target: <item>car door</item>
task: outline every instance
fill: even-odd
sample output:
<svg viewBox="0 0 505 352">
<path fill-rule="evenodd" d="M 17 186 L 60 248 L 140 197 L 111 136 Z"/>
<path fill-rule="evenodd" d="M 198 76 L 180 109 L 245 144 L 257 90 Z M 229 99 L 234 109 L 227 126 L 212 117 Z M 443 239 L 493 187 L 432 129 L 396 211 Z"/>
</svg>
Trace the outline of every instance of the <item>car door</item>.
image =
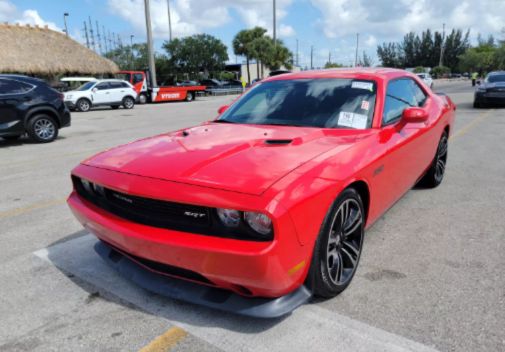
<svg viewBox="0 0 505 352">
<path fill-rule="evenodd" d="M 392 205 L 407 191 L 413 186 L 426 168 L 427 152 L 430 148 L 426 144 L 425 133 L 429 131 L 425 122 L 405 124 L 401 119 L 403 111 L 410 107 L 424 107 L 427 103 L 428 97 L 410 77 L 404 77 L 389 82 L 386 89 L 379 142 L 386 148 L 387 152 L 382 162 L 380 176 L 376 181 L 380 194 L 378 195 L 384 203 L 386 208 Z"/>
<path fill-rule="evenodd" d="M 96 85 L 92 90 L 93 104 L 96 105 L 102 104 L 106 104 L 111 102 L 111 91 L 110 87 L 109 82 L 101 82 Z"/>
<path fill-rule="evenodd" d="M 109 82 L 110 90 L 110 96 L 111 102 L 121 102 L 125 94 L 125 89 L 122 82 L 117 81 L 111 81 L 113 82 Z"/>
<path fill-rule="evenodd" d="M 11 133 L 24 132 L 23 118 L 28 105 L 31 99 L 29 92 L 35 88 L 35 87 L 27 83 L 22 82 L 10 79 L 0 78 L 0 133 Z"/>
</svg>

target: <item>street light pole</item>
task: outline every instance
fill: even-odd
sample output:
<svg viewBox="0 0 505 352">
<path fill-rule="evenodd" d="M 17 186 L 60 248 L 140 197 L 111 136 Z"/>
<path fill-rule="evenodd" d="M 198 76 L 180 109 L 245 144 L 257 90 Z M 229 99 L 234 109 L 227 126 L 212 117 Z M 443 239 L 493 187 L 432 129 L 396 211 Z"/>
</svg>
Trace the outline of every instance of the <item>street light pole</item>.
<svg viewBox="0 0 505 352">
<path fill-rule="evenodd" d="M 169 42 L 173 41 L 172 40 L 172 28 L 171 21 L 170 4 L 170 0 L 167 0 L 168 19 L 169 29 Z"/>
<path fill-rule="evenodd" d="M 359 33 L 357 33 L 356 36 L 356 47 L 355 58 L 354 67 L 356 67 L 358 62 L 358 56 L 359 40 Z"/>
<path fill-rule="evenodd" d="M 146 25 L 147 35 L 148 59 L 149 59 L 149 72 L 151 81 L 151 85 L 153 88 L 157 88 L 156 74 L 153 48 L 152 37 L 151 21 L 150 14 L 150 5 L 149 0 L 144 0 L 145 12 Z"/>
<path fill-rule="evenodd" d="M 443 28 L 442 41 L 441 45 L 440 52 L 439 66 L 442 66 L 443 64 L 443 55 L 444 51 L 445 33 L 445 23 L 443 23 Z"/>
<path fill-rule="evenodd" d="M 66 19 L 69 15 L 69 13 L 65 12 L 63 17 L 64 19 L 65 32 L 67 36 L 69 35 L 68 32 L 67 22 Z"/>
<path fill-rule="evenodd" d="M 130 66 L 133 71 L 133 59 L 134 61 L 133 54 L 133 41 L 134 35 L 130 35 L 130 44 L 131 58 L 131 62 Z"/>
<path fill-rule="evenodd" d="M 274 47 L 276 44 L 276 0 L 273 0 L 273 33 Z"/>
</svg>

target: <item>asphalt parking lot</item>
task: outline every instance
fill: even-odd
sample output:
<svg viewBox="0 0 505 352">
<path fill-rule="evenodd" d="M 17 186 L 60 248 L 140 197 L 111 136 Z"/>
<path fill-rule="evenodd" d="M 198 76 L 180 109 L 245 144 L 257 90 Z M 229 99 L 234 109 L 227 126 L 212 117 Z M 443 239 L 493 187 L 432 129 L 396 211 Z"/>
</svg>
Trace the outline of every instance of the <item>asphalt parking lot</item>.
<svg viewBox="0 0 505 352">
<path fill-rule="evenodd" d="M 449 158 L 445 180 L 439 188 L 433 190 L 413 189 L 367 232 L 360 266 L 351 286 L 341 295 L 331 300 L 311 302 L 281 320 L 257 320 L 223 313 L 163 298 L 142 290 L 119 276 L 105 265 L 92 249 L 94 240 L 73 217 L 64 201 L 71 189 L 70 170 L 81 160 L 101 150 L 144 137 L 196 124 L 214 118 L 218 107 L 231 101 L 234 97 L 202 98 L 194 102 L 136 106 L 133 110 L 100 109 L 87 113 L 72 113 L 72 127 L 61 130 L 57 141 L 44 145 L 34 144 L 25 139 L 14 142 L 0 141 L 0 351 L 131 351 L 143 348 L 147 351 L 328 351 L 505 351 L 505 345 L 505 142 L 505 109 L 472 109 L 472 89 L 468 81 L 436 82 L 435 90 L 447 92 L 458 106 L 456 123 L 449 146 Z"/>
</svg>

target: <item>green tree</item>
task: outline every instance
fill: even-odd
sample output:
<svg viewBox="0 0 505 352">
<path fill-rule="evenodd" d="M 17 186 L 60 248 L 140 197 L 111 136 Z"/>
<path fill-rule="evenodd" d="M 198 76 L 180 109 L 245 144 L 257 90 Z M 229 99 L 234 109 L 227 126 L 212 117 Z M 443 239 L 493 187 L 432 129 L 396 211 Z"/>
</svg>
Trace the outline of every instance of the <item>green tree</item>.
<svg viewBox="0 0 505 352">
<path fill-rule="evenodd" d="M 382 64 L 382 66 L 387 67 L 398 68 L 404 66 L 404 59 L 402 49 L 400 45 L 396 43 L 391 42 L 389 43 L 384 43 L 377 48 L 377 54 Z"/>
<path fill-rule="evenodd" d="M 260 27 L 256 27 L 248 30 L 242 30 L 236 34 L 234 38 L 232 43 L 233 49 L 235 55 L 245 56 L 246 60 L 248 80 L 248 84 L 251 82 L 250 75 L 250 71 L 249 64 L 251 59 L 255 57 L 256 52 L 254 47 L 252 43 L 255 39 L 260 38 L 264 36 L 267 30 Z"/>
<path fill-rule="evenodd" d="M 111 50 L 104 54 L 105 57 L 113 61 L 118 65 L 120 69 L 125 70 L 142 70 L 146 69 L 148 65 L 147 50 L 147 43 L 137 43 L 132 46 L 120 46 L 113 50 Z"/>
<path fill-rule="evenodd" d="M 168 60 L 177 73 L 183 73 L 193 78 L 197 77 L 200 71 L 203 71 L 205 75 L 221 71 L 224 67 L 225 63 L 228 59 L 227 48 L 219 39 L 207 34 L 199 34 L 183 38 L 176 38 L 169 42 L 165 41 L 162 47 L 166 52 Z"/>
<path fill-rule="evenodd" d="M 371 57 L 367 55 L 365 51 L 364 50 L 362 56 L 358 61 L 358 65 L 362 67 L 372 67 L 373 65 L 373 61 Z"/>
<path fill-rule="evenodd" d="M 275 43 L 273 41 L 269 36 L 268 39 L 272 42 L 273 50 L 270 59 L 265 61 L 266 66 L 271 70 L 277 70 L 284 66 L 287 69 L 292 69 L 293 65 L 293 55 L 291 51 L 287 48 L 281 40 L 277 39 Z"/>
<path fill-rule="evenodd" d="M 413 72 L 416 73 L 425 73 L 426 71 L 424 67 L 422 66 L 418 66 L 414 68 Z"/>
<path fill-rule="evenodd" d="M 325 69 L 334 68 L 340 68 L 345 66 L 339 63 L 337 63 L 327 62 L 324 67 Z"/>
</svg>

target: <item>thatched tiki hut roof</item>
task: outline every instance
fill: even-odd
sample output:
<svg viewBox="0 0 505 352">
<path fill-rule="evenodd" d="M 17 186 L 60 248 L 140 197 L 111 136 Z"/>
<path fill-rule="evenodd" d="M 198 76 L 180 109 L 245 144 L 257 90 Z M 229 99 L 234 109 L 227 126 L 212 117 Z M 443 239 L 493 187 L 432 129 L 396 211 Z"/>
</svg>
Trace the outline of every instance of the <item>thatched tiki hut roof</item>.
<svg viewBox="0 0 505 352">
<path fill-rule="evenodd" d="M 104 58 L 62 33 L 45 28 L 18 25 L 0 24 L 0 73 L 22 73 L 31 75 L 52 76 L 60 74 L 90 74 L 95 75 L 113 73 L 118 71 L 118 66 L 110 60 Z"/>
</svg>

